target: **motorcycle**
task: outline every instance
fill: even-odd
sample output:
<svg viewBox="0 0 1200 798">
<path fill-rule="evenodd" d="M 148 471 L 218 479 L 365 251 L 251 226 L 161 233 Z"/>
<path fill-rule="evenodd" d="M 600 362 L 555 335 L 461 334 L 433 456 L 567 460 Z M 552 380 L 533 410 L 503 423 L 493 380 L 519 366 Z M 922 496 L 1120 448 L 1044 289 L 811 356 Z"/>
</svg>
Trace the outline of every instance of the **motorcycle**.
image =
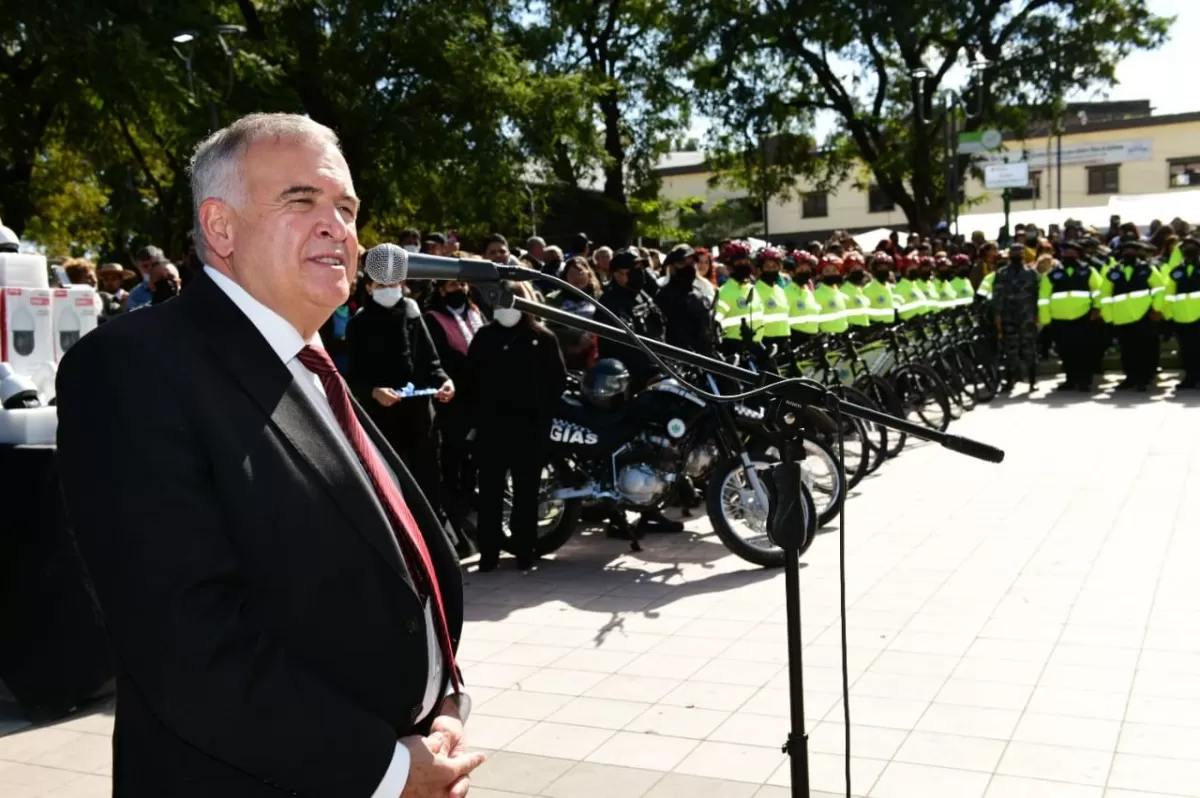
<svg viewBox="0 0 1200 798">
<path fill-rule="evenodd" d="M 770 500 L 765 472 L 778 461 L 778 448 L 769 441 L 768 408 L 745 403 L 717 403 L 697 394 L 673 378 L 665 378 L 651 384 L 644 390 L 613 409 L 591 406 L 578 391 L 565 392 L 550 430 L 550 454 L 542 479 L 536 551 L 540 555 L 555 551 L 567 542 L 577 529 L 585 501 L 601 502 L 613 513 L 657 511 L 670 502 L 691 496 L 703 485 L 706 509 L 715 533 L 730 551 L 752 563 L 767 567 L 782 567 L 785 555 L 766 535 Z M 815 501 L 814 523 L 826 523 L 840 511 L 845 492 L 835 454 L 824 443 L 806 438 L 801 443 L 803 486 Z"/>
</svg>

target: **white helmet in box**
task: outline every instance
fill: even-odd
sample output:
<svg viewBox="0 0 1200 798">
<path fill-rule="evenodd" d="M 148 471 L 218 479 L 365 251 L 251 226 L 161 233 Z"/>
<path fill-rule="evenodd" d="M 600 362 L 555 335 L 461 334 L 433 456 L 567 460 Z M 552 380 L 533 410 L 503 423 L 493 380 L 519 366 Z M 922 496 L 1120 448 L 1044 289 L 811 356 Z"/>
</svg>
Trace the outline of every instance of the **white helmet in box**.
<svg viewBox="0 0 1200 798">
<path fill-rule="evenodd" d="M 19 252 L 20 241 L 13 230 L 0 223 L 0 252 Z"/>
</svg>

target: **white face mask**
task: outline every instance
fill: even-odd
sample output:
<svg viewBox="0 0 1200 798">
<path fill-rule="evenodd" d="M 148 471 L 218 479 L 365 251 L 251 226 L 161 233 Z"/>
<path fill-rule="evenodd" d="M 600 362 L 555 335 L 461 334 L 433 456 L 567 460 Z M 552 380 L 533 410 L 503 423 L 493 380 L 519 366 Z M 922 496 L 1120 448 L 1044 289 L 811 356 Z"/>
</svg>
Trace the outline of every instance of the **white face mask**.
<svg viewBox="0 0 1200 798">
<path fill-rule="evenodd" d="M 403 288 L 399 285 L 393 286 L 378 286 L 373 290 L 372 295 L 375 302 L 386 308 L 393 308 L 403 297 Z"/>
<path fill-rule="evenodd" d="M 417 245 L 403 245 L 403 249 L 409 252 L 418 253 L 421 248 Z"/>
<path fill-rule="evenodd" d="M 520 320 L 522 315 L 521 311 L 511 308 L 499 308 L 494 311 L 493 317 L 495 321 L 502 326 L 511 328 L 517 324 Z"/>
</svg>

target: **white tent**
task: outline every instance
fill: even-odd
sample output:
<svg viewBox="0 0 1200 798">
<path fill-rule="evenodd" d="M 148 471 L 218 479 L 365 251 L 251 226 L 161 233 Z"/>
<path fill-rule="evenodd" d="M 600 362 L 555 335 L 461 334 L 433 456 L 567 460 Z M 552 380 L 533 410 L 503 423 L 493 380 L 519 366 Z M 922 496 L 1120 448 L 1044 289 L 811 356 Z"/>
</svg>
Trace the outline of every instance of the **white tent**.
<svg viewBox="0 0 1200 798">
<path fill-rule="evenodd" d="M 855 234 L 852 237 L 861 249 L 868 252 L 872 251 L 878 244 L 882 240 L 887 239 L 892 235 L 893 230 L 886 228 L 877 228 L 877 229 Z"/>
<path fill-rule="evenodd" d="M 1033 223 L 1043 230 L 1055 223 L 1061 227 L 1067 219 L 1079 220 L 1084 226 L 1107 230 L 1111 215 L 1119 215 L 1123 222 L 1131 222 L 1144 229 L 1152 220 L 1157 219 L 1165 223 L 1177 217 L 1193 223 L 1200 222 L 1200 190 L 1181 189 L 1166 193 L 1139 195 L 1112 195 L 1105 205 L 1082 207 L 1017 211 L 1010 214 L 1010 226 Z M 1004 214 L 994 212 L 962 215 L 958 219 L 959 231 L 966 236 L 976 230 L 981 230 L 989 238 L 993 238 L 1004 224 Z"/>
<path fill-rule="evenodd" d="M 1123 222 L 1132 222 L 1141 228 L 1146 226 L 1156 218 L 1165 224 L 1177 217 L 1189 222 L 1200 222 L 1200 191 L 1194 190 L 1179 189 L 1167 193 L 1121 196 L 1114 196 L 1110 198 L 1107 208 L 1109 215 L 1120 215 Z"/>
</svg>

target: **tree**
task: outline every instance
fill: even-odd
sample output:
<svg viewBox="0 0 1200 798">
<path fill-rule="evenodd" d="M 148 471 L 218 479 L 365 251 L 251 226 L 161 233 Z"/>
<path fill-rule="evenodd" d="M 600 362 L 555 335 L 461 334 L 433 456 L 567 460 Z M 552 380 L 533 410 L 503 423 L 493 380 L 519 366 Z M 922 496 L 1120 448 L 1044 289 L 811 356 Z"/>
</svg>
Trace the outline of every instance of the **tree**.
<svg viewBox="0 0 1200 798">
<path fill-rule="evenodd" d="M 515 21 L 515 35 L 541 75 L 553 78 L 575 77 L 573 97 L 557 97 L 558 132 L 567 127 L 572 138 L 552 149 L 553 176 L 563 182 L 578 182 L 597 166 L 603 174 L 603 194 L 617 212 L 630 213 L 631 196 L 639 207 L 650 201 L 645 187 L 653 184 L 653 166 L 669 148 L 670 139 L 687 127 L 690 110 L 690 95 L 681 79 L 681 68 L 665 56 L 678 43 L 671 37 L 670 0 L 543 0 L 529 7 L 530 18 Z M 540 119 L 524 128 L 530 139 L 539 136 Z"/>
<path fill-rule="evenodd" d="M 1047 108 L 1066 91 L 1112 85 L 1117 63 L 1133 50 L 1157 47 L 1165 40 L 1171 20 L 1150 13 L 1145 0 L 818 0 L 801 3 L 790 0 L 713 0 L 694 9 L 688 25 L 694 40 L 714 42 L 689 61 L 701 107 L 717 120 L 713 146 L 745 171 L 770 173 L 756 179 L 775 195 L 786 194 L 799 176 L 827 184 L 859 168 L 904 211 L 912 228 L 927 232 L 942 215 L 947 190 L 959 191 L 971 166 L 971 156 L 956 156 L 957 169 L 947 170 L 943 135 L 951 121 L 943 93 L 973 65 L 984 65 L 975 82 L 962 92 L 962 107 L 975 113 L 953 111 L 959 131 L 978 131 L 992 126 L 1020 133 L 1038 110 Z M 837 127 L 825 142 L 811 142 L 805 135 L 821 112 L 833 114 Z M 747 156 L 757 142 L 747 131 L 759 132 L 780 145 L 767 160 Z M 944 178 L 947 171 L 956 174 L 953 186 Z"/>
</svg>

